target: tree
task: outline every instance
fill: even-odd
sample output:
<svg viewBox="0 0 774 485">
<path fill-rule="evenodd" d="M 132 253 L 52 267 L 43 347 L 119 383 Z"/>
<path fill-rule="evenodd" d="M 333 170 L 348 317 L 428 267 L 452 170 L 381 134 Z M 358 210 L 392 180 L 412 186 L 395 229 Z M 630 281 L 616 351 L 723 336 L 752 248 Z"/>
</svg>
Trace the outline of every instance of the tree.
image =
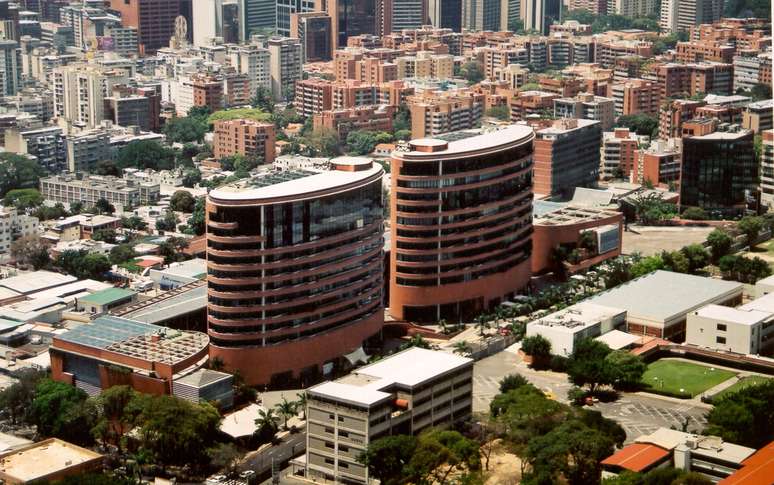
<svg viewBox="0 0 774 485">
<path fill-rule="evenodd" d="M 630 353 L 624 350 L 617 350 L 609 353 L 605 358 L 605 364 L 612 373 L 612 383 L 614 387 L 622 389 L 633 389 L 639 386 L 643 375 L 647 367 L 641 357 Z"/>
<path fill-rule="evenodd" d="M 185 117 L 175 117 L 167 120 L 162 131 L 170 142 L 186 143 L 191 142 L 201 142 L 208 130 L 208 124 L 206 118 L 202 118 L 191 116 Z"/>
<path fill-rule="evenodd" d="M 31 406 L 38 433 L 43 436 L 60 438 L 77 444 L 88 445 L 93 441 L 90 433 L 96 417 L 95 409 L 87 403 L 88 395 L 83 391 L 71 385 L 44 378 L 38 383 Z"/>
<path fill-rule="evenodd" d="M 274 110 L 274 102 L 271 90 L 261 86 L 257 88 L 256 93 L 253 97 L 251 101 L 251 105 L 255 108 L 257 108 L 267 113 L 272 113 Z"/>
<path fill-rule="evenodd" d="M 758 216 L 746 216 L 737 223 L 737 227 L 746 237 L 747 244 L 752 247 L 757 241 L 759 235 L 766 225 L 764 219 Z"/>
<path fill-rule="evenodd" d="M 232 477 L 236 475 L 236 467 L 241 456 L 241 454 L 235 445 L 231 443 L 219 443 L 209 449 L 207 453 L 210 459 L 210 464 L 220 470 L 223 470 L 228 477 Z"/>
<path fill-rule="evenodd" d="M 396 131 L 394 137 L 396 140 L 407 141 L 411 139 L 411 131 L 407 129 L 405 129 Z"/>
<path fill-rule="evenodd" d="M 550 357 L 551 353 L 551 342 L 541 335 L 538 334 L 524 338 L 521 343 L 521 350 L 526 354 L 538 359 Z"/>
<path fill-rule="evenodd" d="M 771 269 L 767 262 L 758 257 L 749 258 L 737 255 L 728 255 L 721 257 L 718 263 L 719 268 L 725 279 L 732 279 L 740 282 L 753 284 L 759 280 L 771 275 Z"/>
<path fill-rule="evenodd" d="M 263 409 L 259 410 L 259 414 L 255 421 L 256 429 L 256 435 L 261 442 L 271 441 L 274 437 L 278 429 L 277 420 L 278 418 L 273 407 L 265 410 Z"/>
<path fill-rule="evenodd" d="M 396 111 L 394 116 L 393 123 L 393 129 L 396 134 L 396 139 L 403 139 L 397 136 L 398 132 L 404 131 L 408 131 L 410 138 L 411 126 L 411 117 L 410 110 L 404 105 L 400 105 Z"/>
<path fill-rule="evenodd" d="M 346 142 L 351 152 L 356 155 L 366 155 L 372 152 L 377 143 L 376 137 L 373 132 L 362 130 L 350 132 L 347 137 Z"/>
<path fill-rule="evenodd" d="M 461 76 L 468 81 L 468 85 L 476 84 L 483 80 L 485 76 L 484 74 L 483 67 L 479 62 L 475 61 L 469 61 L 462 65 L 461 72 Z"/>
<path fill-rule="evenodd" d="M 103 198 L 99 198 L 96 202 L 93 209 L 97 214 L 113 214 L 115 211 L 115 207 L 107 199 Z"/>
<path fill-rule="evenodd" d="M 12 206 L 19 210 L 23 210 L 40 206 L 43 202 L 43 198 L 37 189 L 15 189 L 8 191 L 2 201 L 3 205 L 8 206 Z"/>
<path fill-rule="evenodd" d="M 502 378 L 499 382 L 499 393 L 506 393 L 511 390 L 518 389 L 518 388 L 529 384 L 529 381 L 520 374 L 510 374 Z"/>
<path fill-rule="evenodd" d="M 614 452 L 614 443 L 610 438 L 596 429 L 590 428 L 578 420 L 569 420 L 543 436 L 537 437 L 530 441 L 526 451 L 526 457 L 532 468 L 526 483 L 534 477 L 541 477 L 537 484 L 548 478 L 552 484 L 558 482 L 558 477 L 563 476 L 570 485 L 584 485 L 599 482 L 601 471 L 600 462 Z"/>
<path fill-rule="evenodd" d="M 117 237 L 116 231 L 113 229 L 100 229 L 93 232 L 90 239 L 97 241 L 103 241 L 112 244 L 116 243 Z"/>
<path fill-rule="evenodd" d="M 275 407 L 278 413 L 284 420 L 284 427 L 287 431 L 288 427 L 288 420 L 296 415 L 296 402 L 292 401 L 288 401 L 284 396 L 281 401 L 275 405 Z"/>
<path fill-rule="evenodd" d="M 115 161 L 109 160 L 99 160 L 95 165 L 94 170 L 94 174 L 104 176 L 121 176 L 121 170 L 118 166 Z"/>
<path fill-rule="evenodd" d="M 417 447 L 417 438 L 405 435 L 395 435 L 381 438 L 371 442 L 363 453 L 358 457 L 358 461 L 368 468 L 370 475 L 376 478 L 384 485 L 395 485 L 405 483 L 404 470 L 412 458 Z"/>
<path fill-rule="evenodd" d="M 36 389 L 40 381 L 46 377 L 47 373 L 43 371 L 39 371 L 32 369 L 27 369 L 19 372 L 17 376 L 17 381 L 10 386 L 0 391 L 0 409 L 10 417 L 12 424 L 22 423 L 29 424 L 34 424 L 34 417 L 32 409 L 32 403 L 36 394 Z"/>
<path fill-rule="evenodd" d="M 193 211 L 196 201 L 190 192 L 183 190 L 179 190 L 174 192 L 170 199 L 170 206 L 172 210 L 182 212 L 189 213 Z"/>
<path fill-rule="evenodd" d="M 50 259 L 49 250 L 50 246 L 49 242 L 36 235 L 29 235 L 22 237 L 11 243 L 10 250 L 11 256 L 19 263 L 26 266 L 31 266 L 36 270 L 47 267 L 50 263 Z"/>
<path fill-rule="evenodd" d="M 117 154 L 116 163 L 119 168 L 137 168 L 143 170 L 147 169 L 160 170 L 171 169 L 174 165 L 174 151 L 168 147 L 162 145 L 156 141 L 152 140 L 141 140 L 139 141 L 134 141 L 121 148 Z"/>
<path fill-rule="evenodd" d="M 705 220 L 709 219 L 709 217 L 705 210 L 699 207 L 687 207 L 680 216 L 684 219 L 693 220 Z"/>
<path fill-rule="evenodd" d="M 664 269 L 674 272 L 687 274 L 690 273 L 690 263 L 687 257 L 680 251 L 662 251 L 661 256 L 664 265 Z"/>
<path fill-rule="evenodd" d="M 135 415 L 139 424 L 138 434 L 142 450 L 149 452 L 161 465 L 189 465 L 196 466 L 208 462 L 207 450 L 214 444 L 221 418 L 216 408 L 207 403 L 195 403 L 173 396 L 166 395 L 158 396 L 142 395 L 132 400 L 128 410 Z"/>
<path fill-rule="evenodd" d="M 300 392 L 295 395 L 299 398 L 295 401 L 296 408 L 301 410 L 302 414 L 302 419 L 306 421 L 306 419 L 307 396 L 306 392 Z"/>
<path fill-rule="evenodd" d="M 188 188 L 192 188 L 201 182 L 202 179 L 201 172 L 198 168 L 194 167 L 185 170 L 183 174 L 182 181 L 183 186 Z"/>
<path fill-rule="evenodd" d="M 111 263 L 115 265 L 119 265 L 131 260 L 135 258 L 135 253 L 132 244 L 119 244 L 112 248 L 110 252 L 109 258 Z"/>
<path fill-rule="evenodd" d="M 408 348 L 415 347 L 425 349 L 430 349 L 431 347 L 430 343 L 423 338 L 421 334 L 414 334 L 409 340 L 400 345 L 400 350 L 404 350 Z"/>
<path fill-rule="evenodd" d="M 495 106 L 489 109 L 486 113 L 487 116 L 495 118 L 502 121 L 510 121 L 511 117 L 510 108 L 506 105 L 498 105 L 500 106 Z"/>
<path fill-rule="evenodd" d="M 195 235 L 202 235 L 205 231 L 205 197 L 197 197 L 191 215 L 187 222 L 188 227 L 190 232 Z"/>
<path fill-rule="evenodd" d="M 594 394 L 598 386 L 613 383 L 616 377 L 616 373 L 611 368 L 606 358 L 611 353 L 611 349 L 605 344 L 594 339 L 586 338 L 576 343 L 574 349 L 567 362 L 567 371 L 569 379 L 574 385 L 581 387 L 588 385 L 590 394 Z"/>
<path fill-rule="evenodd" d="M 37 162 L 27 156 L 15 154 L 3 151 L 0 155 L 0 197 L 4 197 L 10 190 L 17 189 L 37 189 L 39 186 L 39 179 L 44 174 L 44 170 L 39 166 Z"/>
<path fill-rule="evenodd" d="M 98 417 L 96 423 L 91 431 L 94 437 L 106 444 L 111 443 L 117 446 L 120 452 L 122 445 L 122 439 L 125 433 L 132 428 L 134 424 L 127 410 L 132 400 L 136 397 L 136 393 L 130 386 L 122 385 L 117 385 L 104 390 L 95 400 L 98 411 Z"/>
<path fill-rule="evenodd" d="M 718 263 L 721 258 L 729 253 L 733 242 L 733 240 L 727 232 L 718 228 L 712 231 L 707 237 L 706 241 L 710 248 L 711 258 L 714 263 Z"/>
<path fill-rule="evenodd" d="M 632 278 L 636 278 L 650 273 L 654 271 L 664 269 L 665 265 L 661 255 L 652 255 L 638 260 L 638 261 L 631 265 L 630 272 Z"/>
<path fill-rule="evenodd" d="M 82 279 L 104 279 L 104 274 L 110 270 L 111 264 L 106 255 L 95 253 L 89 253 L 85 251 L 66 250 L 59 254 L 54 264 L 67 273 Z"/>
<path fill-rule="evenodd" d="M 431 430 L 417 437 L 417 445 L 408 464 L 404 469 L 405 476 L 413 483 L 436 483 L 441 485 L 445 484 L 451 472 L 456 469 L 461 470 L 480 470 L 480 457 L 478 443 L 465 437 L 457 431 L 443 430 Z"/>
<path fill-rule="evenodd" d="M 122 217 L 121 224 L 123 228 L 138 231 L 142 231 L 147 229 L 147 223 L 140 217 L 136 215 L 133 215 L 129 217 Z"/>
<path fill-rule="evenodd" d="M 687 259 L 689 264 L 689 272 L 693 274 L 708 265 L 710 261 L 710 257 L 707 251 L 703 245 L 698 243 L 685 246 L 679 250 Z"/>
<path fill-rule="evenodd" d="M 456 354 L 466 356 L 472 354 L 472 348 L 467 341 L 459 341 L 454 343 L 453 348 L 455 349 L 452 351 Z"/>
<path fill-rule="evenodd" d="M 32 214 L 40 220 L 38 221 L 43 221 L 62 218 L 69 215 L 65 209 L 63 203 L 58 202 L 53 206 L 40 205 L 36 208 Z"/>
<path fill-rule="evenodd" d="M 339 144 L 337 135 L 333 130 L 324 128 L 314 129 L 311 134 L 305 137 L 305 143 L 307 146 L 310 155 L 317 156 L 336 156 L 340 154 Z"/>
<path fill-rule="evenodd" d="M 159 231 L 175 231 L 179 220 L 173 211 L 167 210 L 162 217 L 159 217 L 156 221 L 156 229 Z"/>
<path fill-rule="evenodd" d="M 658 118 L 647 114 L 641 113 L 639 114 L 619 116 L 616 126 L 626 127 L 634 131 L 639 135 L 648 136 L 652 136 L 658 129 Z"/>
</svg>

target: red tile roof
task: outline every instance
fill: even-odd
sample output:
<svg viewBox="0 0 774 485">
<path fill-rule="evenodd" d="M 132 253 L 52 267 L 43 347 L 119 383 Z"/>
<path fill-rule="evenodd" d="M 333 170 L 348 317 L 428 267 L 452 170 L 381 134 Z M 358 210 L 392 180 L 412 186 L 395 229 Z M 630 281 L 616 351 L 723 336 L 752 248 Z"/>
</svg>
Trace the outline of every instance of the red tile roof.
<svg viewBox="0 0 774 485">
<path fill-rule="evenodd" d="M 660 447 L 650 444 L 638 443 L 634 443 L 623 448 L 601 462 L 602 465 L 616 466 L 636 472 L 645 471 L 670 457 L 670 452 Z"/>
<path fill-rule="evenodd" d="M 742 462 L 742 467 L 728 477 L 720 481 L 718 485 L 770 485 L 774 484 L 774 441 L 762 448 Z"/>
</svg>

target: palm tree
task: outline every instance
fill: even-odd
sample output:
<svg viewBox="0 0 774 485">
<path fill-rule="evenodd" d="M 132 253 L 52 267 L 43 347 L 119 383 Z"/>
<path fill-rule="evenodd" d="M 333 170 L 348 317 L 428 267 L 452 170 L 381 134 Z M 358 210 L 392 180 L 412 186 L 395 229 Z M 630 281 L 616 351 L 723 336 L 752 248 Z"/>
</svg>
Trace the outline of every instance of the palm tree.
<svg viewBox="0 0 774 485">
<path fill-rule="evenodd" d="M 470 345 L 469 345 L 467 341 L 456 342 L 453 346 L 454 350 L 452 351 L 456 354 L 462 355 L 464 356 L 472 354 L 472 349 Z"/>
<path fill-rule="evenodd" d="M 296 415 L 296 407 L 297 403 L 293 401 L 288 401 L 283 395 L 282 401 L 275 405 L 275 408 L 280 416 L 284 419 L 284 427 L 286 431 L 288 428 L 288 420 L 292 417 Z"/>
<path fill-rule="evenodd" d="M 270 431 L 272 435 L 276 433 L 277 429 L 277 416 L 273 408 L 265 409 L 259 410 L 258 418 L 255 419 L 255 423 L 258 432 L 262 434 L 267 431 Z"/>
<path fill-rule="evenodd" d="M 307 396 L 305 392 L 296 393 L 299 400 L 295 401 L 297 408 L 300 408 L 302 412 L 302 420 L 306 420 L 305 414 L 307 402 Z"/>
<path fill-rule="evenodd" d="M 479 336 L 484 337 L 484 332 L 489 326 L 489 316 L 487 315 L 481 314 L 476 317 L 475 322 L 476 325 L 479 329 Z"/>
</svg>

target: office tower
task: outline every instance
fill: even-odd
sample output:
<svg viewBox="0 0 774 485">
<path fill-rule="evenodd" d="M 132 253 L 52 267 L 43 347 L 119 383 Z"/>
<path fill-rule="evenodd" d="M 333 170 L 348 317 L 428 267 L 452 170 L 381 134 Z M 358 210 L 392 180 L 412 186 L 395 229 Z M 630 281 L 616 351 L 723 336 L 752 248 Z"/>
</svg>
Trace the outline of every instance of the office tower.
<svg viewBox="0 0 774 485">
<path fill-rule="evenodd" d="M 770 208 L 774 207 L 774 130 L 770 130 L 762 131 L 762 144 L 760 158 L 760 168 L 759 166 L 760 180 L 761 204 L 766 207 Z"/>
<path fill-rule="evenodd" d="M 368 159 L 333 159 L 331 170 L 306 169 L 265 172 L 247 181 L 210 191 L 207 203 L 208 317 L 211 358 L 220 358 L 228 369 L 240 371 L 248 384 L 284 384 L 296 380 L 304 387 L 320 375 L 329 373 L 336 359 L 359 348 L 366 339 L 378 333 L 383 325 L 382 293 L 383 271 L 382 168 Z"/>
<path fill-rule="evenodd" d="M 741 130 L 736 132 L 715 132 L 703 135 L 683 137 L 682 170 L 680 180 L 680 208 L 699 207 L 710 213 L 732 216 L 744 214 L 750 200 L 754 199 L 758 186 L 758 168 L 755 163 L 753 148 L 753 131 Z"/>
<path fill-rule="evenodd" d="M 475 31 L 499 31 L 501 23 L 501 0 L 462 0 L 462 28 Z"/>
<path fill-rule="evenodd" d="M 331 19 L 329 15 L 323 12 L 310 12 L 306 13 L 297 13 L 291 15 L 290 37 L 299 39 L 302 51 L 302 63 L 309 62 L 330 61 L 332 57 L 331 34 Z"/>
<path fill-rule="evenodd" d="M 276 34 L 286 37 L 291 37 L 291 15 L 298 13 L 303 13 L 315 11 L 315 7 L 314 0 L 277 0 L 276 7 Z"/>
<path fill-rule="evenodd" d="M 141 55 L 152 53 L 162 47 L 166 47 L 174 35 L 175 19 L 180 13 L 180 0 L 110 0 L 110 8 L 120 13 L 123 25 L 127 27 L 135 27 L 138 32 L 139 47 Z"/>
<path fill-rule="evenodd" d="M 194 4 L 193 17 L 193 42 L 195 46 L 202 46 L 211 45 L 213 39 L 220 38 L 226 43 L 236 43 L 240 41 L 239 17 L 239 6 L 236 0 L 199 0 Z"/>
<path fill-rule="evenodd" d="M 428 0 L 428 17 L 430 22 L 434 27 L 441 28 L 448 28 L 455 32 L 461 32 L 462 26 L 462 0 Z"/>
<path fill-rule="evenodd" d="M 419 322 L 465 321 L 492 308 L 520 291 L 529 283 L 532 223 L 532 158 L 534 133 L 528 126 L 512 125 L 497 131 L 464 137 L 462 132 L 455 133 L 454 142 L 441 139 L 417 139 L 410 142 L 407 150 L 394 152 L 392 156 L 391 206 L 390 211 L 392 234 L 391 238 L 389 311 L 395 319 Z"/>
<path fill-rule="evenodd" d="M 325 10 L 332 18 L 332 28 L 333 50 L 346 47 L 348 37 L 362 35 L 362 34 L 379 35 L 382 28 L 382 16 L 378 14 L 377 5 L 382 0 L 329 0 L 322 2 L 318 2 L 318 6 L 324 2 Z M 317 11 L 323 8 L 316 8 Z"/>
<path fill-rule="evenodd" d="M 368 469 L 357 459 L 375 439 L 390 435 L 416 435 L 431 427 L 442 428 L 469 418 L 472 412 L 472 359 L 438 351 L 411 348 L 368 366 L 359 368 L 339 380 L 314 386 L 306 391 L 307 401 L 306 415 L 309 419 L 305 478 L 318 483 L 367 484 L 374 483 Z"/>
<path fill-rule="evenodd" d="M 561 0 L 521 0 L 520 15 L 524 25 L 524 29 L 529 31 L 533 30 L 545 35 L 549 34 L 551 24 L 561 22 Z"/>
<path fill-rule="evenodd" d="M 600 167 L 600 150 L 602 134 L 600 121 L 577 119 L 561 119 L 553 121 L 552 126 L 537 130 L 535 135 L 534 150 L 534 192 L 546 196 L 555 196 L 568 199 L 572 196 L 576 187 L 594 187 L 597 183 Z"/>
<path fill-rule="evenodd" d="M 385 35 L 391 32 L 399 32 L 405 29 L 415 29 L 420 27 L 424 24 L 427 17 L 426 5 L 425 0 L 382 0 L 383 18 L 383 32 Z"/>
<path fill-rule="evenodd" d="M 270 39 L 266 44 L 270 54 L 271 89 L 275 100 L 285 99 L 290 101 L 295 95 L 295 83 L 302 78 L 303 63 L 301 57 L 301 44 L 299 39 L 275 37 Z"/>
<path fill-rule="evenodd" d="M 721 18 L 724 4 L 723 0 L 663 0 L 661 4 L 660 21 L 660 25 L 663 30 L 668 32 L 689 31 L 691 27 L 703 24 L 709 24 L 713 23 Z"/>
<path fill-rule="evenodd" d="M 12 40 L 0 40 L 0 95 L 5 96 L 10 96 L 14 95 L 21 89 L 22 75 L 22 67 L 21 50 L 18 43 Z"/>
<path fill-rule="evenodd" d="M 277 7 L 276 0 L 239 0 L 240 21 L 240 25 L 242 29 L 242 38 L 245 40 L 249 39 L 251 35 L 260 33 L 265 34 L 275 33 L 276 27 Z"/>
</svg>

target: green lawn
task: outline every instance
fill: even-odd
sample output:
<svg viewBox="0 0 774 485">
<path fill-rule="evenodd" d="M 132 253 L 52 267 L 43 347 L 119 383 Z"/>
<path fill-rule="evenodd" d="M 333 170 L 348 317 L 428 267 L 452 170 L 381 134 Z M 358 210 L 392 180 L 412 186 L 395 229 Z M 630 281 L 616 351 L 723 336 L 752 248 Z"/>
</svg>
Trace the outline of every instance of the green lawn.
<svg viewBox="0 0 774 485">
<path fill-rule="evenodd" d="M 729 387 L 717 394 L 712 396 L 714 400 L 728 394 L 735 392 L 747 387 L 761 384 L 765 383 L 772 378 L 761 376 L 749 376 L 741 379 Z"/>
<path fill-rule="evenodd" d="M 652 392 L 676 396 L 693 397 L 721 383 L 734 376 L 734 372 L 719 369 L 699 364 L 675 360 L 662 359 L 649 364 L 641 382 Z"/>
</svg>

